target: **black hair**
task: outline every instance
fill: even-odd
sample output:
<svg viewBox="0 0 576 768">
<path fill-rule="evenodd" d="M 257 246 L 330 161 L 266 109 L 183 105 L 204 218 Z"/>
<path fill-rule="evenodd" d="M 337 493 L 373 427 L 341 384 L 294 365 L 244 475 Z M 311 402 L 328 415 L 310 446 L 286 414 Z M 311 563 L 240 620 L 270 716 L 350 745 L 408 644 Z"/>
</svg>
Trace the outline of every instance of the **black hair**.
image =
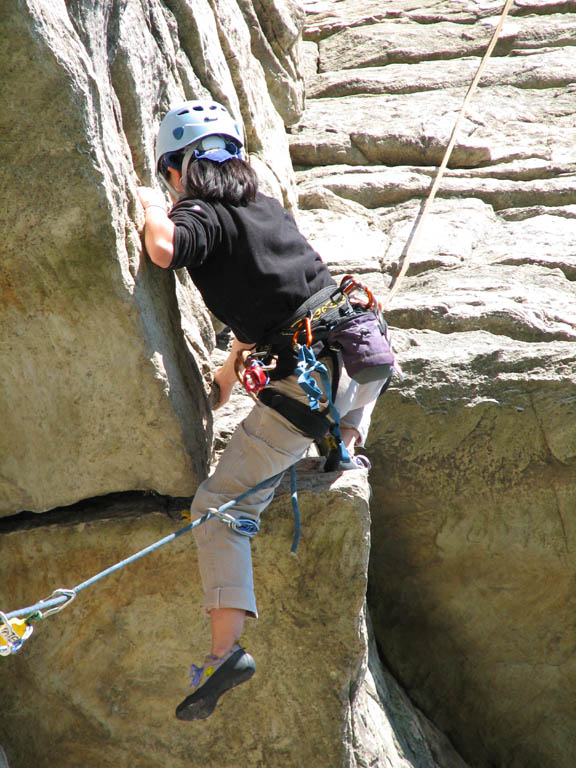
<svg viewBox="0 0 576 768">
<path fill-rule="evenodd" d="M 182 151 L 177 151 L 163 154 L 158 163 L 158 171 L 169 181 L 169 173 L 168 169 L 171 167 L 181 172 L 181 170 L 184 154 Z"/>
<path fill-rule="evenodd" d="M 187 198 L 200 199 L 209 202 L 219 202 L 244 206 L 255 200 L 258 189 L 258 179 L 256 173 L 247 162 L 239 158 L 232 158 L 222 163 L 217 163 L 207 159 L 201 159 L 190 162 L 187 169 L 186 177 L 181 180 Z"/>
</svg>

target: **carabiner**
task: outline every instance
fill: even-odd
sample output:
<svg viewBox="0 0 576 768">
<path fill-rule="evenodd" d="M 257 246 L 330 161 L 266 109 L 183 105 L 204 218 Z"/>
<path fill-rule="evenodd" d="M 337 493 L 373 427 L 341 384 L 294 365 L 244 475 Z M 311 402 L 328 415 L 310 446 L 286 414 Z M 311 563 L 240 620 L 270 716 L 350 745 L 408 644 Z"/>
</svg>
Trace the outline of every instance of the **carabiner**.
<svg viewBox="0 0 576 768">
<path fill-rule="evenodd" d="M 366 309 L 370 309 L 376 313 L 378 309 L 381 309 L 380 305 L 371 290 L 366 286 L 358 281 L 351 275 L 346 275 L 342 280 L 340 284 L 340 289 L 351 301 L 351 294 L 356 291 L 361 291 L 366 295 L 367 303 L 362 302 L 358 299 L 355 299 L 361 303 Z"/>
<path fill-rule="evenodd" d="M 23 619 L 16 617 L 9 620 L 4 613 L 0 611 L 0 656 L 6 656 L 17 653 L 26 639 L 32 634 L 33 627 Z"/>
<path fill-rule="evenodd" d="M 225 511 L 215 508 L 208 508 L 206 512 L 215 517 L 221 522 L 227 525 L 232 530 L 239 535 L 249 538 L 254 537 L 259 531 L 259 523 L 251 518 L 239 517 L 237 518 Z"/>
<path fill-rule="evenodd" d="M 313 343 L 313 338 L 311 317 L 309 313 L 304 319 L 299 322 L 295 332 L 292 338 L 292 346 L 295 347 L 298 345 L 298 338 L 302 330 L 303 325 L 306 332 L 306 342 L 305 346 L 310 348 Z"/>
</svg>

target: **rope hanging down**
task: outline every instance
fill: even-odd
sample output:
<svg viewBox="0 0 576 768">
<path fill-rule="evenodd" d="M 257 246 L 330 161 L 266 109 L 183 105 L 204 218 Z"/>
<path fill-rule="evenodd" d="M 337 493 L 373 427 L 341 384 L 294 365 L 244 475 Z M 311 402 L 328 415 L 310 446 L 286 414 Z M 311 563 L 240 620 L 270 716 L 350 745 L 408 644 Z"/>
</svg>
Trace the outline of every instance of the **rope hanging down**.
<svg viewBox="0 0 576 768">
<path fill-rule="evenodd" d="M 258 484 L 216 509 L 210 509 L 200 518 L 95 575 L 71 589 L 58 588 L 49 597 L 34 604 L 8 613 L 0 612 L 0 656 L 16 653 L 32 632 L 30 621 L 44 618 L 61 610 L 73 601 L 79 592 L 89 587 L 102 579 L 171 542 L 211 519 L 215 518 L 227 525 L 238 534 L 251 538 L 259 532 L 259 524 L 251 518 L 235 518 L 226 511 L 253 493 L 276 484 L 284 473 L 282 472 Z M 296 552 L 300 536 L 300 516 L 297 497 L 295 466 L 291 466 L 291 498 L 294 517 L 294 535 L 291 550 L 292 554 Z"/>
<path fill-rule="evenodd" d="M 401 282 L 406 274 L 420 237 L 425 219 L 433 203 L 456 142 L 456 137 L 470 101 L 478 85 L 487 63 L 499 38 L 504 24 L 514 0 L 506 0 L 498 23 L 472 82 L 467 92 L 453 128 L 452 133 L 441 163 L 421 213 L 401 256 L 402 267 L 391 289 L 383 302 L 383 310 L 387 307 L 398 290 Z"/>
</svg>

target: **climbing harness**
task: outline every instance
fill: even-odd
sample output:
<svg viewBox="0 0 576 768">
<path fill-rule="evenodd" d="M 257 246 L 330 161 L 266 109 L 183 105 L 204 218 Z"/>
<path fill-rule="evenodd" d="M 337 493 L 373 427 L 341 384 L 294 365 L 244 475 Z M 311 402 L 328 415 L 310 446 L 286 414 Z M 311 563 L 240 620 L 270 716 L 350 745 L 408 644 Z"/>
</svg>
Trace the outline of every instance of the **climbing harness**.
<svg viewBox="0 0 576 768">
<path fill-rule="evenodd" d="M 340 431 L 340 415 L 334 401 L 343 362 L 349 375 L 360 383 L 383 381 L 383 391 L 389 382 L 393 372 L 397 368 L 389 342 L 386 324 L 379 304 L 372 292 L 352 275 L 345 275 L 339 286 L 328 286 L 312 296 L 280 327 L 270 332 L 259 345 L 257 350 L 246 358 L 247 369 L 242 380 L 247 391 L 267 406 L 275 410 L 299 430 L 313 439 L 329 459 L 325 462 L 325 471 L 334 471 L 341 464 L 350 464 L 351 460 L 342 442 Z M 269 380 L 265 372 L 274 368 L 272 361 L 283 354 L 295 360 L 294 372 L 300 387 L 307 396 L 307 405 L 268 386 Z M 332 378 L 326 365 L 318 358 L 329 355 L 333 364 Z"/>
<path fill-rule="evenodd" d="M 456 120 L 441 163 L 424 205 L 400 257 L 402 266 L 391 288 L 384 301 L 383 309 L 387 308 L 399 288 L 401 283 L 407 272 L 420 238 L 424 222 L 434 201 L 456 142 L 456 137 L 467 108 L 476 89 L 489 59 L 498 40 L 504 24 L 514 0 L 506 0 L 499 21 L 496 26 L 489 44 L 479 64 L 476 74 L 469 87 Z"/>
<path fill-rule="evenodd" d="M 74 600 L 79 592 L 89 587 L 109 575 L 145 556 L 214 518 L 229 526 L 235 533 L 252 539 L 259 531 L 259 523 L 252 518 L 231 516 L 228 510 L 255 492 L 275 485 L 282 478 L 283 472 L 258 484 L 217 508 L 209 508 L 203 516 L 123 560 L 102 571 L 71 589 L 58 588 L 48 597 L 32 605 L 6 613 L 0 611 L 0 656 L 7 656 L 17 653 L 33 631 L 32 621 L 43 619 L 62 610 Z M 295 466 L 291 466 L 291 498 L 294 521 L 294 532 L 291 553 L 296 553 L 299 544 L 301 524 L 297 495 Z"/>
</svg>

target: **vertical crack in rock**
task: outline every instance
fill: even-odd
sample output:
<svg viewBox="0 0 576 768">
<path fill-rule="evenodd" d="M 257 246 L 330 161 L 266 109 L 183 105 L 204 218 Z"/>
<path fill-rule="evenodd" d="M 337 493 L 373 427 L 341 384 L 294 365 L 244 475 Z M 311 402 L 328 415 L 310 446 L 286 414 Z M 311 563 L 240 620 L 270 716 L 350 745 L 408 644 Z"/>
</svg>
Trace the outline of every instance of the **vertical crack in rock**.
<svg viewBox="0 0 576 768">
<path fill-rule="evenodd" d="M 170 714 L 186 684 L 186 669 L 204 653 L 207 638 L 191 537 L 115 575 L 61 615 L 40 623 L 20 654 L 0 665 L 5 701 L 0 738 L 12 768 L 70 768 L 129 764 L 281 766 L 463 768 L 462 758 L 420 712 L 442 727 L 470 765 L 515 768 L 572 768 L 576 761 L 574 733 L 574 567 L 569 558 L 576 436 L 575 271 L 574 101 L 576 7 L 573 2 L 518 0 L 466 120 L 419 251 L 389 312 L 392 337 L 407 378 L 395 382 L 377 409 L 370 445 L 373 490 L 370 610 L 381 655 L 409 692 L 411 701 L 380 663 L 363 612 L 368 552 L 368 488 L 354 473 L 335 478 L 302 469 L 303 540 L 297 557 L 288 554 L 292 531 L 289 495 L 279 493 L 253 546 L 262 619 L 247 637 L 259 668 L 249 690 L 239 689 L 215 713 L 208 729 L 183 730 Z M 301 13 L 290 2 L 193 0 L 53 4 L 43 0 L 24 0 L 7 8 L 0 21 L 3 99 L 0 175 L 4 183 L 2 299 L 0 479 L 3 578 L 0 609 L 29 604 L 58 586 L 74 584 L 173 531 L 176 524 L 141 490 L 155 490 L 177 506 L 191 495 L 207 468 L 212 429 L 204 391 L 212 368 L 213 328 L 188 279 L 160 273 L 141 257 L 134 185 L 154 183 L 153 140 L 163 113 L 177 100 L 213 96 L 245 124 L 249 151 L 265 190 L 299 211 L 299 224 L 336 275 L 356 273 L 379 295 L 398 271 L 402 250 L 498 11 L 494 3 L 452 3 L 306 2 L 305 44 L 298 46 Z M 121 491 L 114 519 L 97 506 L 72 518 L 62 506 Z M 235 400 L 216 423 L 218 450 L 248 405 Z"/>
<path fill-rule="evenodd" d="M 538 768 L 549 763 L 569 768 L 576 762 L 571 695 L 573 627 L 565 608 L 574 609 L 570 511 L 576 502 L 574 384 L 576 380 L 574 260 L 576 249 L 574 163 L 574 2 L 526 2 L 516 3 L 462 126 L 453 155 L 408 274 L 387 312 L 396 352 L 407 376 L 382 398 L 368 446 L 373 466 L 371 585 L 369 604 L 382 653 L 416 703 L 451 739 L 463 757 L 479 767 Z M 386 5 L 367 3 L 306 3 L 306 110 L 288 138 L 296 167 L 303 224 L 322 256 L 338 271 L 362 269 L 373 291 L 385 293 L 388 281 L 398 274 L 404 249 L 470 81 L 502 6 L 485 3 L 414 8 L 402 2 Z"/>
</svg>

